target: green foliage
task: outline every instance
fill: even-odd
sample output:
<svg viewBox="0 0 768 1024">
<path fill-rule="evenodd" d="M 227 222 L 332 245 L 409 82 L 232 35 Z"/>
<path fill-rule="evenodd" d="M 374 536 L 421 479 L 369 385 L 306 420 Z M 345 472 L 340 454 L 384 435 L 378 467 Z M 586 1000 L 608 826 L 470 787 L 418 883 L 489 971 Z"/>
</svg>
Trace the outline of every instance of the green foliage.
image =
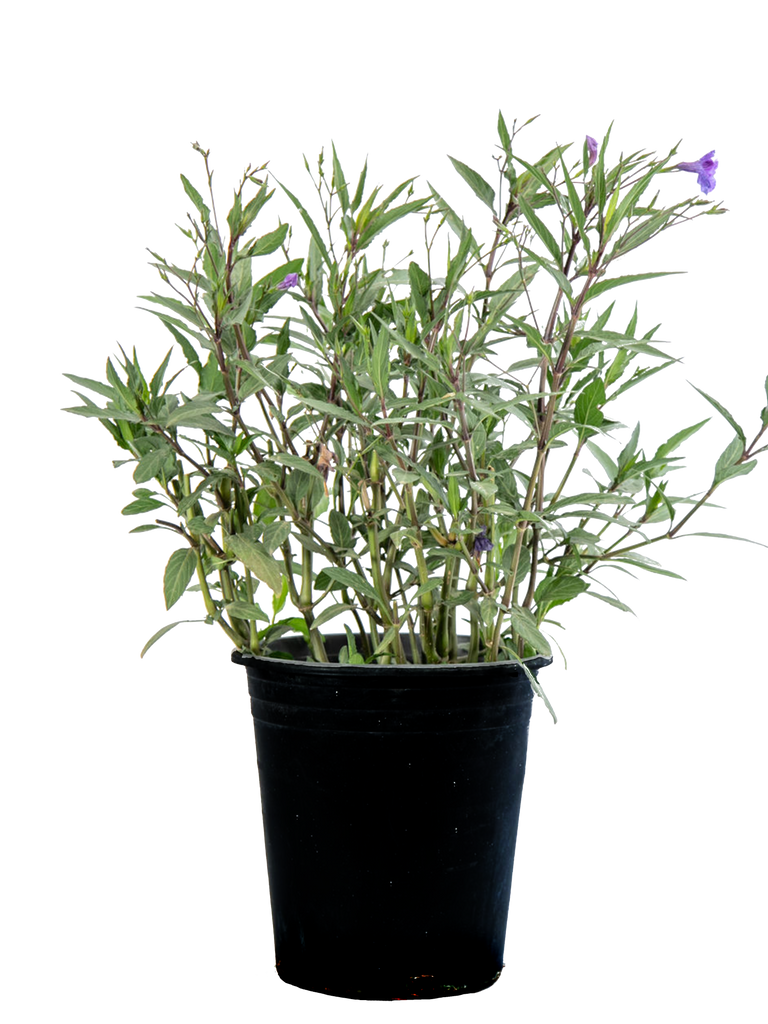
<svg viewBox="0 0 768 1024">
<path fill-rule="evenodd" d="M 165 529 L 183 543 L 170 554 L 163 580 L 168 609 L 189 590 L 201 596 L 206 614 L 240 650 L 277 654 L 286 631 L 304 635 L 316 660 L 326 659 L 322 627 L 344 616 L 346 663 L 404 661 L 401 634 L 409 633 L 426 662 L 550 656 L 551 611 L 586 594 L 621 611 L 631 610 L 603 584 L 604 568 L 677 576 L 644 554 L 650 544 L 692 534 L 680 532 L 721 485 L 754 469 L 768 421 L 766 404 L 754 440 L 718 400 L 700 392 L 735 434 L 694 495 L 677 495 L 670 482 L 683 463 L 679 450 L 708 420 L 682 427 L 649 456 L 641 446 L 647 422 L 620 438 L 620 396 L 679 362 L 639 325 L 638 306 L 625 329 L 610 327 L 614 292 L 667 275 L 669 271 L 623 273 L 612 264 L 670 228 L 722 208 L 698 197 L 663 207 L 664 179 L 673 158 L 638 152 L 611 164 L 608 130 L 591 167 L 587 147 L 554 147 L 535 161 L 517 155 L 519 127 L 498 115 L 498 183 L 451 156 L 453 169 L 488 211 L 486 233 L 475 230 L 433 187 L 421 198 L 409 178 L 387 193 L 368 184 L 368 167 L 348 179 L 335 146 L 317 161 L 312 201 L 281 187 L 295 224 L 270 216 L 274 190 L 263 167 L 246 170 L 225 220 L 217 218 L 207 151 L 204 188 L 182 175 L 193 251 L 185 268 L 152 254 L 162 287 L 143 299 L 174 341 L 151 377 L 145 377 L 135 352 L 107 362 L 104 380 L 69 374 L 81 404 L 68 411 L 100 421 L 121 448 L 135 487 L 123 515 L 151 517 L 131 532 Z M 415 249 L 389 256 L 388 231 L 403 221 Z M 308 234 L 306 255 L 291 255 L 294 227 Z M 573 484 L 581 468 L 593 482 Z M 175 622 L 150 638 L 148 650 Z"/>
</svg>

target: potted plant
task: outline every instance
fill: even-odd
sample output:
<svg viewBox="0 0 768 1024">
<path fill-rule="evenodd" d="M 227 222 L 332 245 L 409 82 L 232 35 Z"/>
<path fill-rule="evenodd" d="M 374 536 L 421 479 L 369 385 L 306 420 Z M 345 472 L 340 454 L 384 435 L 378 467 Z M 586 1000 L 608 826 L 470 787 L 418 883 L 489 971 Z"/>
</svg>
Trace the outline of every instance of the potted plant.
<svg viewBox="0 0 768 1024">
<path fill-rule="evenodd" d="M 582 596 L 628 611 L 606 581 L 606 569 L 671 574 L 646 554 L 651 545 L 691 535 L 690 520 L 723 484 L 754 469 L 768 425 L 768 404 L 752 437 L 714 397 L 700 394 L 734 432 L 701 492 L 682 496 L 673 489 L 683 444 L 708 421 L 686 424 L 653 451 L 643 449 L 641 427 L 621 424 L 621 396 L 679 361 L 634 312 L 626 325 L 615 323 L 614 291 L 664 274 L 623 272 L 623 258 L 677 224 L 726 211 L 701 195 L 670 205 L 664 198 L 665 174 L 693 171 L 705 197 L 716 186 L 714 152 L 693 163 L 643 152 L 611 155 L 610 136 L 552 149 L 532 163 L 517 154 L 518 127 L 498 117 L 497 185 L 456 158 L 450 161 L 469 189 L 488 209 L 488 236 L 478 236 L 432 185 L 417 195 L 413 178 L 386 193 L 362 172 L 348 179 L 334 147 L 311 172 L 317 211 L 278 182 L 309 242 L 305 257 L 291 254 L 292 226 L 268 219 L 273 192 L 265 165 L 246 169 L 225 218 L 217 211 L 208 152 L 196 145 L 205 169 L 202 191 L 181 176 L 192 211 L 183 229 L 193 255 L 185 268 L 152 253 L 163 288 L 144 298 L 174 343 L 152 374 L 144 374 L 135 351 L 107 364 L 105 382 L 70 374 L 83 404 L 69 411 L 100 420 L 123 451 L 134 491 L 122 514 L 150 516 L 131 532 L 162 529 L 175 536 L 162 583 L 168 610 L 189 590 L 201 594 L 205 622 L 222 628 L 247 674 L 255 724 L 278 971 L 286 981 L 318 991 L 374 999 L 447 995 L 486 988 L 500 974 L 532 696 L 546 700 L 537 673 L 552 660 L 552 630 L 561 628 L 562 606 Z M 410 229 L 408 240 L 392 260 L 388 240 Z M 141 654 L 173 627 L 160 628 Z"/>
</svg>

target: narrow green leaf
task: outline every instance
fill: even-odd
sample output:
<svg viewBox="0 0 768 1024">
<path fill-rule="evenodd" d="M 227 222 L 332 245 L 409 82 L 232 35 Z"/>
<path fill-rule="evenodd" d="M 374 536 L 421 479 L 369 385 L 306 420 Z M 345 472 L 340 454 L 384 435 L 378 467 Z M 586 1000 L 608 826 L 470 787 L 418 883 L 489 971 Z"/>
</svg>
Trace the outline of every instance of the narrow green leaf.
<svg viewBox="0 0 768 1024">
<path fill-rule="evenodd" d="M 632 609 L 618 599 L 594 592 L 592 589 L 587 592 L 589 596 L 595 598 L 621 610 L 635 615 Z"/>
<path fill-rule="evenodd" d="M 195 571 L 197 562 L 195 550 L 190 547 L 185 547 L 174 552 L 170 557 L 165 570 L 163 586 L 166 608 L 170 609 L 179 599 L 185 591 Z"/>
<path fill-rule="evenodd" d="M 93 391 L 113 401 L 118 400 L 118 394 L 114 388 L 98 381 L 87 378 L 65 373 L 64 376 L 81 386 Z"/>
<path fill-rule="evenodd" d="M 287 187 L 281 184 L 283 190 L 292 202 L 300 214 L 311 234 L 326 265 L 330 267 L 332 264 L 327 248 L 317 227 L 314 223 L 306 210 L 297 197 L 290 192 Z"/>
<path fill-rule="evenodd" d="M 390 351 L 389 340 L 386 332 L 381 331 L 376 335 L 372 328 L 375 339 L 373 348 L 371 374 L 377 394 L 382 398 L 386 397 L 390 366 Z"/>
<path fill-rule="evenodd" d="M 462 162 L 454 158 L 449 155 L 449 159 L 453 165 L 455 169 L 470 187 L 477 197 L 495 213 L 495 191 L 487 181 L 477 172 Z"/>
<path fill-rule="evenodd" d="M 528 202 L 519 194 L 517 200 L 521 210 L 536 234 L 544 244 L 559 267 L 561 262 L 562 256 L 560 247 L 549 229 L 540 219 Z"/>
<path fill-rule="evenodd" d="M 187 178 L 182 173 L 180 176 L 185 192 L 192 201 L 200 214 L 204 223 L 208 221 L 210 216 L 210 212 L 199 193 Z"/>
<path fill-rule="evenodd" d="M 619 562 L 641 568 L 654 574 L 658 574 L 677 579 L 683 580 L 686 578 L 672 571 L 663 569 L 650 559 L 646 559 L 633 552 L 619 557 L 601 560 L 605 563 Z"/>
<path fill-rule="evenodd" d="M 695 386 L 691 385 L 703 397 L 723 416 L 736 432 L 744 447 L 746 447 L 746 437 L 744 431 L 735 420 L 728 410 L 723 407 L 718 401 Z"/>
<path fill-rule="evenodd" d="M 349 410 L 330 401 L 324 401 L 302 394 L 299 388 L 287 386 L 286 391 L 291 397 L 296 399 L 301 405 L 325 416 L 332 416 L 343 422 L 357 423 L 361 426 L 368 426 L 368 421 L 356 415 Z"/>
<path fill-rule="evenodd" d="M 456 475 L 452 474 L 449 477 L 447 491 L 450 511 L 454 518 L 458 518 L 461 507 L 461 502 L 458 481 Z"/>
<path fill-rule="evenodd" d="M 599 295 L 611 289 L 628 284 L 651 279 L 685 273 L 686 272 L 651 272 L 649 273 L 627 275 L 614 278 L 602 279 L 595 283 L 589 290 L 586 297 L 586 302 L 590 301 Z"/>
<path fill-rule="evenodd" d="M 240 218 L 238 234 L 243 237 L 253 223 L 261 209 L 272 196 L 274 191 L 267 188 L 266 184 L 262 184 L 257 193 L 247 204 L 243 210 Z"/>
<path fill-rule="evenodd" d="M 570 659 L 561 639 L 543 626 L 541 628 L 542 632 L 553 646 L 554 645 L 555 649 L 560 656 L 560 661 L 563 673 L 570 672 Z"/>
<path fill-rule="evenodd" d="M 87 417 L 92 417 L 104 420 L 124 421 L 132 423 L 138 423 L 142 422 L 141 416 L 132 412 L 115 408 L 111 408 L 101 409 L 92 403 L 79 407 L 71 407 L 61 410 L 70 413 Z M 88 401 L 85 396 L 79 395 L 84 401 Z"/>
<path fill-rule="evenodd" d="M 409 202 L 380 214 L 371 220 L 365 229 L 360 235 L 357 246 L 358 250 L 367 247 L 374 238 L 393 223 L 414 212 L 422 210 L 428 201 L 424 199 Z"/>
<path fill-rule="evenodd" d="M 573 299 L 572 287 L 569 280 L 557 265 L 537 255 L 533 250 L 523 247 L 523 250 L 530 259 L 552 276 L 560 288 L 569 299 Z"/>
<path fill-rule="evenodd" d="M 581 199 L 578 194 L 568 171 L 566 163 L 561 153 L 560 164 L 565 180 L 569 198 L 572 215 L 581 240 L 587 252 L 590 253 L 591 249 L 587 233 L 585 214 Z"/>
<path fill-rule="evenodd" d="M 250 258 L 273 253 L 284 243 L 289 227 L 287 223 L 281 225 L 276 229 L 268 233 L 251 243 L 248 247 L 242 254 L 242 258 Z"/>
<path fill-rule="evenodd" d="M 727 541 L 732 544 L 748 544 L 755 548 L 760 548 L 764 551 L 768 551 L 768 544 L 764 541 L 759 541 L 754 537 L 746 537 L 742 534 L 733 534 L 723 529 L 685 529 L 673 538 L 673 542 L 686 540 L 701 541 Z"/>
<path fill-rule="evenodd" d="M 367 158 L 363 169 L 359 178 L 357 188 L 351 204 L 352 213 L 356 211 L 362 201 L 367 173 Z"/>
<path fill-rule="evenodd" d="M 347 549 L 353 547 L 353 537 L 351 528 L 348 519 L 339 511 L 334 509 L 329 512 L 329 522 L 333 543 L 340 548 Z"/>
<path fill-rule="evenodd" d="M 525 661 L 519 661 L 528 679 L 534 693 L 542 699 L 553 720 L 553 724 L 557 724 L 557 717 L 553 707 L 547 697 L 536 676 L 526 664 Z"/>
<path fill-rule="evenodd" d="M 147 654 L 156 647 L 163 640 L 181 626 L 206 626 L 206 616 L 202 615 L 198 618 L 175 618 L 171 623 L 164 623 L 151 633 L 144 641 L 138 649 L 138 656 L 139 662 L 145 662 Z"/>
<path fill-rule="evenodd" d="M 732 440 L 723 452 L 717 461 L 714 474 L 714 483 L 720 483 L 727 479 L 731 469 L 736 468 L 736 465 L 744 452 L 744 445 L 741 439 L 737 437 Z"/>
<path fill-rule="evenodd" d="M 656 452 L 654 459 L 664 458 L 669 455 L 675 450 L 686 440 L 710 421 L 709 417 L 676 433 L 666 442 L 659 446 Z"/>
<path fill-rule="evenodd" d="M 330 606 L 318 614 L 313 621 L 313 628 L 319 628 L 326 623 L 343 612 L 353 610 L 353 606 L 342 603 L 338 603 Z"/>
<path fill-rule="evenodd" d="M 194 307 L 180 300 L 174 299 L 154 293 L 148 295 L 140 295 L 139 298 L 170 309 L 197 327 L 204 329 L 207 325 L 204 316 Z M 152 309 L 147 310 L 158 315 L 156 311 Z"/>
</svg>

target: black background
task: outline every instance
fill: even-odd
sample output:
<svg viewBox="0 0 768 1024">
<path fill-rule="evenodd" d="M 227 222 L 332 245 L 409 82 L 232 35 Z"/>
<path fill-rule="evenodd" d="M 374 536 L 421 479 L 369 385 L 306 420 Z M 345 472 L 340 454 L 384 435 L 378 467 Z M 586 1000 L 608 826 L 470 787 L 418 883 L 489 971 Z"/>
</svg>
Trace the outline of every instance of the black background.
<svg viewBox="0 0 768 1024">
<path fill-rule="evenodd" d="M 645 576 L 641 586 L 615 574 L 609 580 L 643 615 L 642 625 L 585 599 L 564 611 L 571 674 L 555 669 L 544 677 L 563 723 L 555 730 L 539 706 L 534 726 L 505 980 L 479 1001 L 478 1019 L 523 1004 L 561 1014 L 576 1008 L 613 1019 L 619 1006 L 653 1009 L 661 995 L 673 1015 L 740 977 L 732 964 L 723 975 L 722 960 L 740 949 L 739 920 L 749 881 L 754 836 L 748 805 L 754 741 L 733 741 L 751 715 L 763 667 L 762 607 L 756 596 L 765 574 L 766 552 L 740 545 L 691 540 L 653 552 L 690 575 L 691 587 Z M 54 769 L 44 796 L 56 841 L 49 901 L 62 955 L 75 955 L 120 1006 L 175 1015 L 202 1011 L 224 1021 L 281 1005 L 278 983 L 254 976 L 270 967 L 271 955 L 250 731 L 242 672 L 227 665 L 227 642 L 215 631 L 183 626 L 138 664 L 136 649 L 163 620 L 159 573 L 172 537 L 127 538 L 116 509 L 128 499 L 128 471 L 110 472 L 108 461 L 118 454 L 97 426 L 50 412 L 59 523 L 52 552 L 59 580 L 51 689 L 42 689 L 40 713 L 57 739 Z M 639 293 L 642 330 L 660 317 L 690 363 L 623 399 L 612 412 L 630 421 L 642 416 L 646 448 L 708 411 L 680 379 L 685 375 L 723 397 L 752 433 L 765 365 L 757 298 L 739 298 L 741 233 L 751 226 L 741 123 L 716 119 L 692 101 L 679 102 L 666 90 L 645 97 L 595 92 L 567 105 L 526 86 L 451 87 L 443 100 L 417 98 L 423 90 L 404 82 L 394 97 L 375 86 L 355 90 L 353 102 L 320 82 L 252 89 L 248 99 L 209 101 L 213 64 L 197 86 L 198 99 L 181 100 L 164 82 L 120 66 L 80 94 L 82 117 L 58 133 L 47 157 L 59 161 L 56 261 L 69 296 L 56 321 L 56 367 L 98 377 L 114 337 L 137 343 L 148 373 L 169 340 L 152 318 L 130 310 L 134 294 L 159 285 L 140 248 L 149 243 L 185 265 L 189 250 L 170 225 L 187 207 L 175 177 L 181 168 L 203 185 L 201 161 L 186 149 L 190 136 L 212 145 L 220 212 L 243 163 L 267 158 L 319 216 L 298 156 L 334 135 L 352 181 L 366 147 L 372 148 L 371 181 L 393 182 L 419 169 L 432 178 L 485 239 L 488 219 L 441 156 L 447 149 L 489 175 L 496 103 L 511 117 L 543 110 L 546 117 L 519 139 L 519 153 L 534 159 L 557 139 L 602 133 L 611 114 L 618 116 L 610 153 L 646 144 L 665 150 L 682 133 L 687 160 L 718 144 L 723 165 L 718 193 L 735 211 L 730 217 L 682 227 L 626 261 L 622 268 L 690 266 L 691 275 L 623 290 L 611 327 L 623 326 Z M 765 538 L 765 523 L 755 508 L 766 487 L 759 475 L 727 486 L 719 496 L 732 511 L 701 513 L 695 524 Z M 691 470 L 674 478 L 677 489 L 705 486 L 727 431 L 718 420 L 687 447 Z M 421 237 L 414 221 L 395 226 L 390 261 Z M 665 201 L 690 193 L 692 176 L 663 178 Z M 97 92 L 120 87 L 108 116 L 95 115 Z M 88 939 L 75 950 L 68 940 L 72 921 Z M 197 615 L 196 599 L 186 598 L 173 615 Z M 55 404 L 73 402 L 59 378 Z M 304 234 L 299 226 L 293 253 L 303 252 Z M 536 292 L 546 316 L 550 291 Z M 258 227 L 273 223 L 274 204 Z M 296 219 L 282 198 L 275 207 Z"/>
</svg>

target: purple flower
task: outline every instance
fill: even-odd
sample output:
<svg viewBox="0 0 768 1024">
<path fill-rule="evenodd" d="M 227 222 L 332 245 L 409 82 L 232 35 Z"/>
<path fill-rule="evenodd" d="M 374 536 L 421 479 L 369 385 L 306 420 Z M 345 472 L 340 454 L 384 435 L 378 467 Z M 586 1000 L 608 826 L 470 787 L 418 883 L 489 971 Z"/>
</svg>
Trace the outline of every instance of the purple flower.
<svg viewBox="0 0 768 1024">
<path fill-rule="evenodd" d="M 277 286 L 277 289 L 285 291 L 298 285 L 299 278 L 297 273 L 288 273 L 285 277 Z"/>
<path fill-rule="evenodd" d="M 592 166 L 596 162 L 598 153 L 598 145 L 596 140 L 592 137 L 587 135 L 586 138 L 589 160 L 589 166 Z"/>
<path fill-rule="evenodd" d="M 718 167 L 718 161 L 713 159 L 715 151 L 714 150 L 705 155 L 697 161 L 678 163 L 675 167 L 681 170 L 696 173 L 698 176 L 697 181 L 701 188 L 703 193 L 707 194 L 715 188 L 715 172 Z"/>
<path fill-rule="evenodd" d="M 484 552 L 492 550 L 493 544 L 487 536 L 485 527 L 475 537 L 473 545 L 473 553 L 477 558 Z"/>
</svg>

